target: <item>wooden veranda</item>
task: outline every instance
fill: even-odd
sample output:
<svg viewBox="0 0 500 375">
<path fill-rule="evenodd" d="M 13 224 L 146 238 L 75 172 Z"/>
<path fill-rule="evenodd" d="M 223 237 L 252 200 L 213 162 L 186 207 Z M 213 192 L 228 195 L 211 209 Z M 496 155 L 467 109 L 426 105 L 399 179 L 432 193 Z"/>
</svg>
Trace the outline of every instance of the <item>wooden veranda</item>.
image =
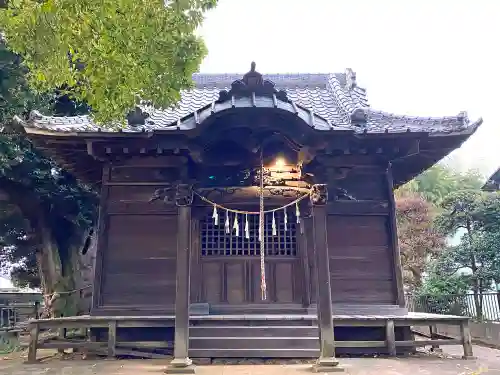
<svg viewBox="0 0 500 375">
<path fill-rule="evenodd" d="M 203 315 L 190 317 L 189 357 L 197 359 L 210 359 L 222 357 L 247 358 L 270 358 L 274 352 L 275 357 L 306 358 L 317 358 L 319 354 L 318 328 L 316 315 L 253 315 Z M 123 341 L 119 339 L 119 330 L 126 328 L 157 328 L 174 327 L 175 315 L 164 316 L 87 316 L 34 320 L 29 323 L 30 338 L 28 362 L 37 362 L 37 349 L 76 349 L 80 351 L 97 353 L 111 357 L 122 356 L 132 356 L 146 358 L 167 358 L 171 356 L 174 342 L 170 340 L 156 341 Z M 341 352 L 343 348 L 378 348 L 377 352 L 392 356 L 406 352 L 412 348 L 430 346 L 435 349 L 443 345 L 462 345 L 464 359 L 473 358 L 472 344 L 469 329 L 469 318 L 458 316 L 418 313 L 409 313 L 405 316 L 375 315 L 334 315 L 333 322 L 335 329 L 350 327 L 384 327 L 385 335 L 378 340 L 368 341 L 358 340 L 335 340 L 336 351 Z M 427 339 L 416 338 L 413 334 L 409 337 L 396 337 L 395 327 L 428 327 L 432 333 L 436 324 L 446 324 L 460 327 L 461 338 L 444 338 L 434 335 Z M 104 334 L 99 337 L 90 335 L 91 340 L 82 337 L 78 339 L 67 334 L 71 330 L 82 330 L 89 333 L 92 329 L 102 329 Z M 280 349 L 280 341 L 296 340 L 296 349 Z M 40 331 L 54 330 L 58 332 L 57 337 L 41 339 Z M 291 330 L 300 332 L 299 337 L 279 337 Z M 254 342 L 247 346 L 244 344 L 249 341 L 258 341 L 258 345 Z"/>
</svg>

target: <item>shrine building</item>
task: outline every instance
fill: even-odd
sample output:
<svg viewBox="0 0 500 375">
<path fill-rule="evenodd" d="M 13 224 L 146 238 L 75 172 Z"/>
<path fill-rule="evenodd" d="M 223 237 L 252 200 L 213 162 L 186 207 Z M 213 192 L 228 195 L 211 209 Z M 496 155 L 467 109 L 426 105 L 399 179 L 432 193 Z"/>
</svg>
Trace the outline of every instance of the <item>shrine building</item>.
<svg viewBox="0 0 500 375">
<path fill-rule="evenodd" d="M 81 180 L 101 187 L 97 250 L 91 318 L 120 317 L 113 327 L 118 341 L 173 341 L 176 367 L 190 367 L 190 358 L 245 357 L 270 358 L 279 357 L 320 358 L 320 364 L 332 364 L 336 353 L 395 352 L 395 342 L 408 342 L 412 315 L 406 309 L 395 215 L 394 189 L 406 183 L 456 149 L 476 131 L 482 121 L 470 122 L 465 112 L 445 117 L 420 117 L 392 114 L 370 107 L 365 89 L 358 85 L 354 71 L 330 74 L 260 74 L 253 68 L 246 74 L 194 74 L 195 88 L 185 91 L 174 109 L 158 109 L 146 105 L 129 114 L 126 126 L 120 128 L 98 127 L 89 116 L 53 117 L 34 112 L 22 125 L 31 140 Z M 130 328 L 132 323 L 119 323 L 127 319 L 153 322 L 146 328 Z"/>
</svg>

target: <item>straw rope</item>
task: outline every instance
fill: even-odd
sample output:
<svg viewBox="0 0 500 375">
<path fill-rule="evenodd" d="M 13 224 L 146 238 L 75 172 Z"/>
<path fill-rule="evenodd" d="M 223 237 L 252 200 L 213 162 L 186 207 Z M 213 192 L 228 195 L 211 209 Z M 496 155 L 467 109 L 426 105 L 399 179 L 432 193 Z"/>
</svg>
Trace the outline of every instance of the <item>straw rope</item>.
<svg viewBox="0 0 500 375">
<path fill-rule="evenodd" d="M 263 152 L 261 148 L 261 154 L 260 159 L 261 165 L 260 172 L 259 213 L 259 230 L 260 252 L 260 260 L 261 282 L 261 299 L 266 301 L 267 293 L 266 277 L 265 266 L 265 222 L 264 218 L 265 214 L 264 207 L 264 175 L 263 156 Z"/>
<path fill-rule="evenodd" d="M 193 193 L 198 196 L 202 200 L 207 203 L 216 207 L 216 208 L 238 214 L 255 215 L 260 215 L 261 211 L 247 211 L 228 208 L 213 201 L 205 197 L 196 191 Z M 280 207 L 266 210 L 263 210 L 264 215 L 265 214 L 279 211 L 298 203 L 304 199 L 310 196 L 312 189 L 311 189 L 300 197 L 289 203 Z"/>
</svg>

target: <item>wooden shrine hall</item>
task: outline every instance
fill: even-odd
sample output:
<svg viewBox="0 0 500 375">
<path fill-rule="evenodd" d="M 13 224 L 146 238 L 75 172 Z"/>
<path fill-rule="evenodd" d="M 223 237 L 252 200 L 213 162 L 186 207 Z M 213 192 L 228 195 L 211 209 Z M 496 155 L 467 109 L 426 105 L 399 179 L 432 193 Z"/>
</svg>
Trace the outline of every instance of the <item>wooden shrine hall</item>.
<svg viewBox="0 0 500 375">
<path fill-rule="evenodd" d="M 247 74 L 194 74 L 195 88 L 184 92 L 176 108 L 164 109 L 144 106 L 129 114 L 126 126 L 99 128 L 89 116 L 53 117 L 34 112 L 22 126 L 33 142 L 83 181 L 102 186 L 91 316 L 37 321 L 35 330 L 61 323 L 92 328 L 97 347 L 104 342 L 110 354 L 117 354 L 123 342 L 173 342 L 174 352 L 171 371 L 194 371 L 190 358 L 228 357 L 319 357 L 317 370 L 337 369 L 336 352 L 359 353 L 367 351 L 393 354 L 415 346 L 409 326 L 444 321 L 463 326 L 463 338 L 452 342 L 463 344 L 466 357 L 472 355 L 466 318 L 409 313 L 405 307 L 400 256 L 398 248 L 393 190 L 428 168 L 462 144 L 476 130 L 482 121 L 470 122 L 465 111 L 455 116 L 435 118 L 396 115 L 371 108 L 353 70 L 337 74 L 259 74 L 253 66 Z"/>
</svg>

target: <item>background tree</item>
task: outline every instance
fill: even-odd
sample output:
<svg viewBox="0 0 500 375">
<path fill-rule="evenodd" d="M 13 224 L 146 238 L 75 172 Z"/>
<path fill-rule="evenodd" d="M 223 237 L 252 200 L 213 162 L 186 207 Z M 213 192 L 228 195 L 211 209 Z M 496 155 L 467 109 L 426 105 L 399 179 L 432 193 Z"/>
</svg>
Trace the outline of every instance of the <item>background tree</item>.
<svg viewBox="0 0 500 375">
<path fill-rule="evenodd" d="M 418 193 L 399 191 L 396 196 L 396 213 L 398 228 L 398 236 L 403 268 L 403 273 L 405 286 L 412 292 L 416 290 L 421 286 L 424 272 L 429 262 L 436 257 L 443 248 L 445 244 L 445 237 L 434 228 L 433 223 L 436 213 L 435 207 L 422 196 Z"/>
<path fill-rule="evenodd" d="M 428 263 L 426 271 L 427 274 L 420 288 L 416 290 L 414 303 L 419 311 L 434 313 L 458 315 L 472 315 L 468 308 L 467 293 L 470 289 L 470 285 L 469 276 L 462 273 L 457 273 L 456 270 L 450 270 L 448 266 L 454 267 L 454 264 L 450 265 L 442 261 L 446 258 L 445 251 L 440 253 L 440 257 Z"/>
<path fill-rule="evenodd" d="M 53 297 L 52 312 L 58 314 L 73 314 L 85 308 L 81 305 L 80 294 L 65 295 L 60 293 L 65 291 L 82 288 L 87 280 L 83 280 L 85 262 L 82 262 L 91 243 L 90 238 L 94 221 L 97 195 L 91 187 L 80 184 L 70 175 L 59 168 L 55 163 L 38 152 L 24 136 L 13 128 L 11 120 L 13 115 L 26 115 L 30 109 L 43 107 L 73 113 L 82 107 L 55 95 L 37 95 L 30 90 L 25 79 L 26 69 L 20 63 L 20 58 L 0 44 L 0 93 L 2 98 L 0 112 L 1 127 L 3 131 L 0 138 L 0 260 L 2 267 L 10 271 L 15 283 L 22 286 L 41 287 L 43 292 Z"/>
<path fill-rule="evenodd" d="M 396 212 L 398 227 L 398 235 L 402 261 L 405 285 L 411 292 L 415 292 L 421 285 L 423 276 L 428 265 L 445 246 L 447 234 L 437 231 L 434 225 L 434 219 L 441 209 L 439 204 L 449 193 L 463 189 L 479 189 L 482 185 L 483 180 L 480 174 L 475 171 L 459 172 L 441 164 L 437 164 L 396 190 Z"/>
<path fill-rule="evenodd" d="M 476 190 L 464 190 L 452 193 L 443 199 L 442 204 L 443 211 L 436 220 L 437 227 L 445 234 L 454 234 L 460 231 L 464 231 L 459 244 L 450 248 L 443 253 L 439 261 L 441 265 L 441 273 L 443 277 L 448 277 L 460 270 L 468 270 L 470 274 L 468 277 L 469 285 L 473 293 L 476 312 L 480 318 L 483 314 L 483 306 L 482 293 L 491 289 L 493 282 L 500 280 L 500 257 L 499 252 L 500 244 L 500 201 L 498 193 L 487 193 Z"/>
<path fill-rule="evenodd" d="M 438 206 L 443 199 L 450 193 L 460 190 L 479 190 L 484 183 L 484 177 L 477 170 L 470 170 L 465 172 L 461 172 L 441 164 L 436 164 L 416 177 L 408 183 L 398 189 L 402 192 L 412 192 L 421 194 L 426 200 L 435 205 Z"/>
<path fill-rule="evenodd" d="M 197 71 L 207 51 L 201 38 L 194 33 L 201 23 L 204 12 L 216 5 L 217 0 L 177 0 L 173 1 L 155 0 L 89 0 L 69 1 L 49 0 L 41 2 L 37 0 L 8 1 L 0 13 L 0 26 L 11 50 L 20 55 L 29 71 L 28 82 L 38 92 L 50 92 L 57 87 L 78 101 L 87 103 L 98 121 L 108 124 L 123 120 L 126 114 L 142 101 L 149 101 L 162 108 L 176 104 L 180 97 L 180 90 L 192 86 L 192 74 Z"/>
</svg>

